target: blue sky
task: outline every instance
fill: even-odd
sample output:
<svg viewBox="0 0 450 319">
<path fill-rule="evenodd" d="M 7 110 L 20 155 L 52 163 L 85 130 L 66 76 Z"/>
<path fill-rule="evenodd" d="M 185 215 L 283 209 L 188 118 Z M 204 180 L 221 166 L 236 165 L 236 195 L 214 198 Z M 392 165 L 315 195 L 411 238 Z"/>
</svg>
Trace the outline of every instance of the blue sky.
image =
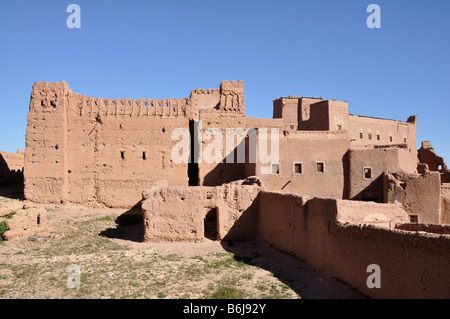
<svg viewBox="0 0 450 319">
<path fill-rule="evenodd" d="M 1 1 L 0 8 L 0 67 L 2 78 L 0 89 L 0 150 L 12 152 L 25 147 L 26 119 L 32 85 L 37 81 L 58 82 L 64 79 L 74 92 L 94 97 L 115 98 L 185 98 L 195 88 L 217 88 L 222 80 L 244 80 L 247 116 L 272 118 L 272 99 L 280 96 L 297 95 L 314 96 L 349 101 L 350 113 L 405 121 L 411 115 L 418 115 L 418 148 L 421 140 L 430 140 L 439 155 L 450 158 L 450 143 L 446 129 L 449 121 L 450 96 L 450 0 L 383 1 L 341 0 L 290 1 L 240 0 L 219 1 L 213 0 L 156 1 L 56 0 L 26 1 Z M 66 7 L 73 2 L 81 7 L 81 29 L 68 29 Z M 381 29 L 368 29 L 366 7 L 373 2 L 381 7 Z"/>
</svg>

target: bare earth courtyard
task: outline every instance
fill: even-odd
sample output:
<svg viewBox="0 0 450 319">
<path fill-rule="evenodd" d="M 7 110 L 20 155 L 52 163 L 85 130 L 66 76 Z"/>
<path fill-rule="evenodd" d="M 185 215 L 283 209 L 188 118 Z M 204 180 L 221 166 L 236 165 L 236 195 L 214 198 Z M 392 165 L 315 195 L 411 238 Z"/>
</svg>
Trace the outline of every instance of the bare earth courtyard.
<svg viewBox="0 0 450 319">
<path fill-rule="evenodd" d="M 117 298 L 134 299 L 146 298 L 151 299 L 245 299 L 274 298 L 278 299 L 345 298 L 365 298 L 339 282 L 325 279 L 303 262 L 275 250 L 258 242 L 228 243 L 208 240 L 202 243 L 175 243 L 159 244 L 138 242 L 141 227 L 139 215 L 126 215 L 124 209 L 93 209 L 76 205 L 63 205 L 40 205 L 47 208 L 49 231 L 47 235 L 18 239 L 0 243 L 0 299 L 85 299 Z M 79 288 L 68 288 L 68 279 L 71 273 L 66 270 L 71 265 L 78 265 L 81 275 Z M 18 200 L 0 196 L 0 207 L 17 204 Z M 1 222 L 8 217 L 0 217 Z"/>
</svg>

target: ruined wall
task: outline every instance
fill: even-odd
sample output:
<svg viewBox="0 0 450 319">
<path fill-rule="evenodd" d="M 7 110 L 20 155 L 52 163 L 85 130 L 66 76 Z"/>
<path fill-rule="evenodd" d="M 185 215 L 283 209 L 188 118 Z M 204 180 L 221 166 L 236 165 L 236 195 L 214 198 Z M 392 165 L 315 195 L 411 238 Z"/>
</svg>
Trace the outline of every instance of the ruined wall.
<svg viewBox="0 0 450 319">
<path fill-rule="evenodd" d="M 450 170 L 445 163 L 444 158 L 439 156 L 435 153 L 434 149 L 429 141 L 424 141 L 421 143 L 421 147 L 418 151 L 418 156 L 420 163 L 426 164 L 428 169 L 432 171 L 437 171 L 441 173 L 441 183 L 450 183 Z"/>
<path fill-rule="evenodd" d="M 385 170 L 392 173 L 403 172 L 411 173 L 409 163 L 402 160 L 402 153 L 409 152 L 406 148 L 392 147 L 384 147 L 382 148 L 350 149 L 348 153 L 349 165 L 349 175 L 348 198 L 355 200 L 371 200 L 383 202 L 383 182 L 382 175 Z"/>
<path fill-rule="evenodd" d="M 441 192 L 440 177 L 438 172 L 431 172 L 429 171 L 421 175 L 398 173 L 392 174 L 385 172 L 383 175 L 383 183 L 384 201 L 388 203 L 393 203 L 397 201 L 403 204 L 404 209 L 409 213 L 411 222 L 426 223 L 443 223 L 441 216 Z"/>
<path fill-rule="evenodd" d="M 9 153 L 0 151 L 0 185 L 8 185 L 15 184 L 23 182 L 24 155 L 19 149 L 16 153 Z"/>
<path fill-rule="evenodd" d="M 450 298 L 450 269 L 446 266 L 450 260 L 450 236 L 425 233 L 410 232 L 379 227 L 346 223 L 342 218 L 347 214 L 353 215 L 353 219 L 363 220 L 365 216 L 354 217 L 353 212 L 365 214 L 365 210 L 354 207 L 354 202 L 315 198 L 311 200 L 293 195 L 262 192 L 259 197 L 259 213 L 258 236 L 264 242 L 305 261 L 326 276 L 334 277 L 347 283 L 362 293 L 375 298 Z M 381 270 L 381 289 L 368 289 L 366 282 L 368 276 L 367 267 L 372 264 L 379 265 Z M 376 204 L 378 213 L 392 214 L 393 205 L 370 203 L 358 203 L 358 205 L 370 208 Z"/>
<path fill-rule="evenodd" d="M 338 198 L 346 198 L 345 183 L 347 175 L 347 159 L 346 155 L 349 145 L 348 136 L 345 131 L 337 132 L 312 132 L 299 131 L 295 132 L 279 132 L 279 160 L 278 173 L 274 173 L 270 168 L 270 164 L 263 163 L 259 151 L 259 143 L 266 144 L 269 155 L 271 150 L 270 134 L 267 134 L 267 140 L 259 133 L 257 145 L 258 150 L 254 152 L 258 155 L 256 165 L 248 165 L 246 172 L 247 176 L 258 176 L 269 191 L 286 192 L 302 195 Z M 261 170 L 267 167 L 272 174 L 266 174 Z"/>
<path fill-rule="evenodd" d="M 446 184 L 441 186 L 441 223 L 450 225 L 450 184 Z"/>
<path fill-rule="evenodd" d="M 68 97 L 71 92 L 68 86 L 65 82 L 55 83 L 49 83 L 39 82 L 34 84 L 31 95 L 30 106 L 28 117 L 28 125 L 26 131 L 26 142 L 24 172 L 24 194 L 26 199 L 38 202 L 59 202 L 66 199 L 67 194 L 68 178 L 67 159 L 68 143 L 67 145 L 68 117 Z"/>
<path fill-rule="evenodd" d="M 200 242 L 208 238 L 214 240 L 248 240 L 256 237 L 257 219 L 257 197 L 261 189 L 258 185 L 242 185 L 242 181 L 231 184 L 214 187 L 188 187 L 156 186 L 144 191 L 144 199 L 142 205 L 144 217 L 144 241 L 151 242 L 177 242 L 181 241 L 194 242 Z M 205 228 L 209 224 L 209 229 Z"/>
</svg>

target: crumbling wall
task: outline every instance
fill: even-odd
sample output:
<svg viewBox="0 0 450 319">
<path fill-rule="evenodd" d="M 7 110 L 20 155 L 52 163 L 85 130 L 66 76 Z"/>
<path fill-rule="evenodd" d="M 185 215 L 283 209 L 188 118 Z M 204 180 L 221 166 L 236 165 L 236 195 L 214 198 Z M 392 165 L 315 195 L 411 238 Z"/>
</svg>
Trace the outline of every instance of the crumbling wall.
<svg viewBox="0 0 450 319">
<path fill-rule="evenodd" d="M 450 184 L 446 184 L 441 187 L 441 223 L 446 224 L 450 224 Z"/>
<path fill-rule="evenodd" d="M 426 169 L 433 171 L 437 171 L 441 173 L 441 183 L 450 183 L 450 170 L 447 166 L 443 157 L 438 156 L 435 152 L 434 149 L 429 141 L 422 141 L 421 147 L 418 151 L 418 156 L 420 163 L 427 165 Z"/>
<path fill-rule="evenodd" d="M 191 242 L 201 242 L 207 237 L 205 226 L 207 216 L 209 212 L 214 211 L 212 229 L 207 229 L 216 233 L 213 240 L 248 240 L 256 237 L 257 217 L 257 197 L 261 189 L 260 185 L 249 183 L 242 181 L 215 187 L 177 187 L 156 185 L 144 191 L 142 207 L 144 218 L 144 241 L 151 242 L 178 242 L 182 241 Z"/>
<path fill-rule="evenodd" d="M 386 171 L 383 175 L 383 182 L 384 200 L 388 203 L 400 202 L 411 217 L 411 221 L 415 221 L 421 223 L 442 223 L 441 216 L 441 192 L 440 177 L 438 172 L 431 172 L 429 171 L 421 175 L 398 173 L 391 174 Z"/>
<path fill-rule="evenodd" d="M 8 229 L 3 235 L 4 240 L 10 240 L 27 237 L 40 235 L 48 232 L 47 214 L 45 208 L 30 207 L 24 206 L 23 209 L 15 210 L 14 214 L 11 219 L 7 219 L 5 223 Z"/>
<path fill-rule="evenodd" d="M 367 225 L 349 223 L 345 221 L 346 210 L 362 213 L 358 218 L 364 221 L 365 209 L 355 209 L 352 202 L 329 199 L 314 198 L 310 200 L 293 195 L 262 192 L 259 197 L 259 213 L 258 236 L 264 242 L 305 261 L 326 276 L 334 277 L 347 283 L 362 293 L 375 298 L 450 298 L 450 269 L 446 266 L 450 261 L 450 236 L 405 231 Z M 381 288 L 369 288 L 366 281 L 371 274 L 367 269 L 373 264 L 380 266 Z M 379 213 L 391 214 L 394 205 L 370 203 L 359 203 L 359 205 L 370 207 L 377 205 Z M 403 211 L 403 218 L 407 214 Z M 355 221 L 353 216 L 350 220 Z"/>
<path fill-rule="evenodd" d="M 17 153 L 9 153 L 0 151 L 0 185 L 8 185 L 22 183 L 23 181 L 24 156 L 22 151 L 18 150 Z"/>
<path fill-rule="evenodd" d="M 37 202 L 53 202 L 58 203 L 66 199 L 67 195 L 68 180 L 67 157 L 68 146 L 67 141 L 68 123 L 68 101 L 71 90 L 65 82 L 51 83 L 38 82 L 34 84 L 31 94 L 30 105 L 28 116 L 28 125 L 26 131 L 26 142 L 24 172 L 24 192 L 25 198 Z M 82 156 L 86 156 L 81 152 Z"/>
<path fill-rule="evenodd" d="M 375 147 L 377 148 L 354 149 L 350 149 L 348 153 L 349 165 L 348 198 L 355 200 L 371 200 L 379 202 L 387 202 L 383 197 L 383 173 L 386 171 L 393 173 L 406 172 L 413 173 L 408 164 L 402 161 L 401 153 L 408 150 L 404 148 L 392 147 Z"/>
</svg>

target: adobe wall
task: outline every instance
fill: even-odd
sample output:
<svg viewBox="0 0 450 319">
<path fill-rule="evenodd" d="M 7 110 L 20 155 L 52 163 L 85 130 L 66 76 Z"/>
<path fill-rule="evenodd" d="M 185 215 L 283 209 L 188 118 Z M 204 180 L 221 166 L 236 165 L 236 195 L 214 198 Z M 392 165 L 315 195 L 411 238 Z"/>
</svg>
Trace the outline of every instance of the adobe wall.
<svg viewBox="0 0 450 319">
<path fill-rule="evenodd" d="M 445 184 L 441 186 L 441 223 L 450 225 L 450 184 Z"/>
<path fill-rule="evenodd" d="M 420 163 L 426 164 L 428 170 L 433 171 L 439 171 L 441 174 L 441 183 L 450 183 L 450 170 L 447 166 L 443 157 L 439 156 L 435 153 L 434 149 L 429 141 L 424 141 L 421 143 L 421 147 L 418 151 L 418 156 Z"/>
<path fill-rule="evenodd" d="M 394 230 L 388 228 L 346 223 L 347 215 L 351 216 L 352 221 L 363 220 L 366 216 L 354 216 L 354 212 L 365 214 L 361 207 L 354 207 L 354 202 L 330 199 L 315 198 L 310 200 L 294 195 L 262 192 L 259 197 L 259 212 L 258 235 L 260 240 L 305 261 L 326 276 L 334 277 L 347 283 L 360 292 L 374 298 L 450 298 L 450 268 L 446 267 L 450 260 L 450 236 Z M 381 289 L 368 289 L 366 282 L 371 273 L 367 273 L 367 267 L 373 264 L 379 265 L 381 270 Z M 370 203 L 356 203 L 371 209 L 376 207 L 377 213 L 390 215 L 393 208 L 405 218 L 407 214 L 394 205 Z"/>
<path fill-rule="evenodd" d="M 4 152 L 0 151 L 0 185 L 8 185 L 15 184 L 23 182 L 24 155 L 19 149 L 16 153 L 12 153 Z"/>
<path fill-rule="evenodd" d="M 216 209 L 216 225 L 217 237 L 211 239 L 224 240 L 232 240 L 236 241 L 253 239 L 256 235 L 257 223 L 257 197 L 262 188 L 257 185 L 241 185 L 247 183 L 243 181 L 215 187 L 189 187 L 155 186 L 143 192 L 143 199 L 142 208 L 144 216 L 144 242 L 200 242 L 205 240 L 205 225 L 208 212 L 212 209 Z"/>
<path fill-rule="evenodd" d="M 408 118 L 407 122 L 403 122 L 394 120 L 352 115 L 350 113 L 349 120 L 350 128 L 349 132 L 352 143 L 352 148 L 362 147 L 368 145 L 392 145 L 407 144 L 408 151 L 410 150 L 412 158 L 417 158 L 416 145 L 416 130 L 417 118 L 415 115 Z"/>
<path fill-rule="evenodd" d="M 417 223 L 408 223 L 404 224 L 396 224 L 395 229 L 405 230 L 407 231 L 424 232 L 433 233 L 437 234 L 450 235 L 450 225 L 429 224 Z"/>
<path fill-rule="evenodd" d="M 346 155 L 349 145 L 348 136 L 346 132 L 331 132 L 307 131 L 285 132 L 279 132 L 279 174 L 265 174 L 261 171 L 263 167 L 270 167 L 270 164 L 263 163 L 259 155 L 259 147 L 255 154 L 258 154 L 257 164 L 246 166 L 246 172 L 247 176 L 258 176 L 269 191 L 282 192 L 287 192 L 301 195 L 325 197 L 340 198 L 345 198 L 345 182 L 347 174 L 347 159 Z M 259 134 L 258 139 L 258 143 L 267 144 L 269 155 L 271 150 L 270 139 L 270 134 L 267 134 L 267 141 Z M 301 173 L 296 173 L 295 168 L 295 164 L 301 164 Z M 318 171 L 317 166 L 319 163 L 323 163 L 323 172 Z"/>
<path fill-rule="evenodd" d="M 298 130 L 299 114 L 300 104 L 300 100 L 298 96 L 291 96 L 287 97 L 282 97 L 273 101 L 273 119 L 282 119 L 284 124 L 288 130 Z"/>
<path fill-rule="evenodd" d="M 115 100 L 92 98 L 73 93 L 65 82 L 59 83 L 36 83 L 33 88 L 28 118 L 27 137 L 27 146 L 25 154 L 25 195 L 27 199 L 37 202 L 56 202 L 67 201 L 81 203 L 99 203 L 112 207 L 131 207 L 140 201 L 142 189 L 150 186 L 153 180 L 163 178 L 169 180 L 172 185 L 187 185 L 187 164 L 173 164 L 170 157 L 172 148 L 177 142 L 170 139 L 172 130 L 179 127 L 189 127 L 187 99 L 154 100 L 140 99 L 129 99 Z"/>
<path fill-rule="evenodd" d="M 211 127 L 222 129 L 229 127 L 246 127 L 245 116 L 244 85 L 242 81 L 222 81 L 219 89 L 198 89 L 191 92 L 191 99 L 107 99 L 87 97 L 73 92 L 65 82 L 55 83 L 38 82 L 33 86 L 28 117 L 27 138 L 27 146 L 25 154 L 25 195 L 27 199 L 38 202 L 62 202 L 67 201 L 85 204 L 100 204 L 111 207 L 131 207 L 140 201 L 142 189 L 150 187 L 155 180 L 163 179 L 176 186 L 187 186 L 189 182 L 188 163 L 174 163 L 171 156 L 173 148 L 180 140 L 172 140 L 172 132 L 177 128 L 189 129 L 191 120 L 201 120 L 205 123 L 204 131 Z M 243 164 L 227 166 L 224 173 L 215 164 L 200 163 L 200 185 L 216 185 L 233 180 L 237 180 L 243 177 Z"/>
<path fill-rule="evenodd" d="M 388 203 L 393 203 L 397 201 L 401 203 L 410 216 L 417 216 L 419 223 L 443 223 L 441 216 L 441 192 L 440 177 L 438 172 L 433 172 L 429 171 L 421 175 L 415 174 L 408 174 L 400 173 L 392 174 L 385 172 L 383 175 L 383 183 L 384 201 Z"/>
<path fill-rule="evenodd" d="M 299 129 L 302 130 L 331 131 L 338 131 L 349 130 L 349 123 L 348 102 L 332 100 L 326 100 L 324 101 L 320 100 L 313 103 L 309 104 L 309 117 L 305 120 L 299 121 Z"/>
<path fill-rule="evenodd" d="M 383 184 L 382 175 L 385 170 L 392 173 L 403 172 L 412 172 L 409 163 L 402 160 L 402 154 L 410 151 L 405 148 L 395 147 L 384 147 L 380 148 L 350 149 L 348 153 L 349 167 L 349 175 L 348 198 L 353 200 L 376 199 L 380 202 L 386 202 L 383 198 Z M 366 176 L 365 169 L 370 169 L 371 173 L 370 177 Z"/>
<path fill-rule="evenodd" d="M 68 184 L 67 150 L 68 146 L 67 142 L 68 102 L 68 98 L 70 91 L 68 85 L 64 82 L 50 84 L 50 83 L 39 82 L 34 84 L 31 95 L 30 108 L 28 115 L 28 125 L 26 131 L 26 140 L 24 174 L 24 194 L 26 199 L 38 202 L 59 202 L 66 197 Z"/>
</svg>

